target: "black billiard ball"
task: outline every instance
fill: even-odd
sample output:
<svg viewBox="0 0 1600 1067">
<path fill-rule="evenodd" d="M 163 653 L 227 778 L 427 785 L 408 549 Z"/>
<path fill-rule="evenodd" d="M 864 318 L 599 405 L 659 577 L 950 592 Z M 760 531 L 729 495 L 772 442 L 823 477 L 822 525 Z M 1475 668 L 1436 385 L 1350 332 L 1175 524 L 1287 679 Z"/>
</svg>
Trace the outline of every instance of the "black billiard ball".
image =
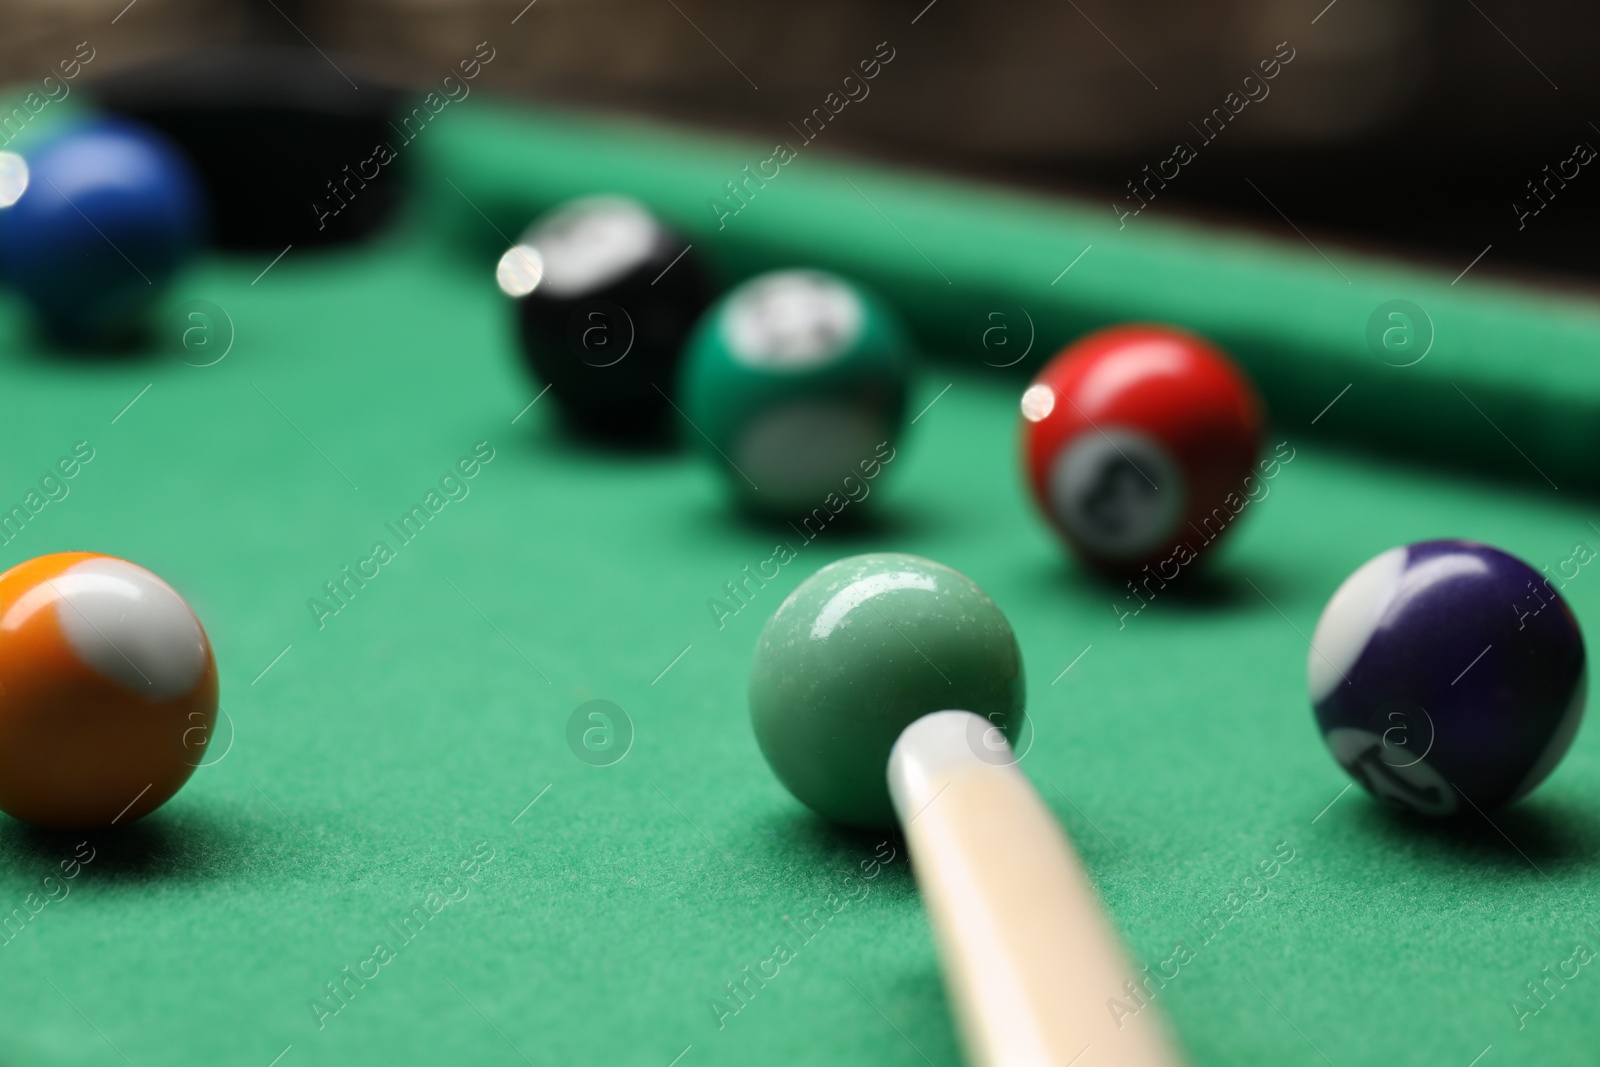
<svg viewBox="0 0 1600 1067">
<path fill-rule="evenodd" d="M 622 196 L 601 195 L 571 201 L 536 221 L 499 262 L 496 276 L 501 289 L 515 299 L 522 351 L 528 367 L 576 428 L 609 436 L 639 436 L 658 428 L 668 410 L 685 338 L 710 299 L 711 291 L 703 267 L 686 242 L 660 223 L 643 205 Z"/>
</svg>

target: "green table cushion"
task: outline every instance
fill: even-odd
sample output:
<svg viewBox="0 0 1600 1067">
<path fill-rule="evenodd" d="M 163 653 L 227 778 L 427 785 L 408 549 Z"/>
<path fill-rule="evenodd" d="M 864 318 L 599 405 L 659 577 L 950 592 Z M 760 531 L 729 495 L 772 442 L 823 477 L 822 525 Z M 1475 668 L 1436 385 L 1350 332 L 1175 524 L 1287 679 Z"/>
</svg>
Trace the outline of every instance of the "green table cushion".
<svg viewBox="0 0 1600 1067">
<path fill-rule="evenodd" d="M 1481 280 L 1492 260 L 1456 280 L 1465 263 L 1447 270 L 1411 267 L 1321 240 L 1314 247 L 1286 223 L 1278 239 L 1145 215 L 1120 220 L 1107 205 L 1061 201 L 841 159 L 782 130 L 799 151 L 764 184 L 746 173 L 771 174 L 772 146 L 751 139 L 697 135 L 642 121 L 485 105 L 448 113 L 410 142 L 428 201 L 459 241 L 484 253 L 501 251 L 536 214 L 570 197 L 601 190 L 633 195 L 675 224 L 728 282 L 773 267 L 816 266 L 836 270 L 876 287 L 906 314 L 926 345 L 978 366 L 1008 362 L 1032 340 L 1031 352 L 1015 368 L 1031 375 L 1061 344 L 1093 328 L 1129 320 L 1161 320 L 1194 329 L 1220 343 L 1249 369 L 1279 422 L 1303 427 L 1340 396 L 1315 429 L 1338 439 L 1497 471 L 1534 484 L 1589 490 L 1600 484 L 1600 306 L 1590 299 Z M 1403 368 L 1379 358 L 1368 342 L 1369 319 L 1397 298 L 1421 307 L 1434 340 L 1424 359 Z M 1012 340 L 1005 349 L 981 348 L 979 338 L 998 322 Z"/>
</svg>

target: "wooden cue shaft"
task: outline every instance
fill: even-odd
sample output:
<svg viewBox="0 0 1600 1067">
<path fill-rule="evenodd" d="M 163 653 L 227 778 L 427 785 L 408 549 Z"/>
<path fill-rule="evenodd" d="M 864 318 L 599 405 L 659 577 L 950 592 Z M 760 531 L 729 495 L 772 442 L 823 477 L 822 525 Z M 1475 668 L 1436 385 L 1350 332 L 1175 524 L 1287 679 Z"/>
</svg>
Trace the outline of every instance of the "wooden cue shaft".
<svg viewBox="0 0 1600 1067">
<path fill-rule="evenodd" d="M 989 722 L 966 711 L 940 711 L 907 726 L 890 754 L 889 786 L 939 948 L 945 980 L 969 1060 L 976 1067 L 1098 1067 L 1173 1067 L 1181 1062 L 1152 1005 L 1118 1019 L 1107 1003 L 1113 998 L 1125 1004 L 1134 973 L 1068 840 Z"/>
</svg>

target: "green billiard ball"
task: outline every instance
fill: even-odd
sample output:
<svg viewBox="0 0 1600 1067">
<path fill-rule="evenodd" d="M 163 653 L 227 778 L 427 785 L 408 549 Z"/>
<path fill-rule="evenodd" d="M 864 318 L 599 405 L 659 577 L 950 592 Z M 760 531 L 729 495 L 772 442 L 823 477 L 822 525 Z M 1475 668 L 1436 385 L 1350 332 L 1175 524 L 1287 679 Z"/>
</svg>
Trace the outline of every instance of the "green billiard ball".
<svg viewBox="0 0 1600 1067">
<path fill-rule="evenodd" d="M 878 473 L 878 462 L 891 451 L 904 419 L 913 346 L 893 310 L 863 289 L 837 276 L 813 270 L 786 270 L 761 275 L 737 287 L 705 313 L 686 345 L 681 392 L 687 417 L 709 448 L 710 458 L 724 471 L 737 499 L 757 511 L 793 516 L 822 507 L 829 496 L 854 495 L 843 480 Z"/>
<path fill-rule="evenodd" d="M 942 564 L 908 554 L 882 553 L 850 557 L 825 566 L 800 585 L 779 607 L 759 637 L 750 686 L 751 717 L 758 745 L 778 778 L 798 799 L 828 819 L 859 826 L 892 826 L 896 822 L 885 775 L 891 747 L 907 725 L 929 713 L 952 708 L 974 712 L 1014 741 L 1023 719 L 1024 679 L 1019 647 L 1008 621 L 992 600 L 969 578 Z M 971 739 L 977 755 L 986 741 L 981 730 Z"/>
</svg>

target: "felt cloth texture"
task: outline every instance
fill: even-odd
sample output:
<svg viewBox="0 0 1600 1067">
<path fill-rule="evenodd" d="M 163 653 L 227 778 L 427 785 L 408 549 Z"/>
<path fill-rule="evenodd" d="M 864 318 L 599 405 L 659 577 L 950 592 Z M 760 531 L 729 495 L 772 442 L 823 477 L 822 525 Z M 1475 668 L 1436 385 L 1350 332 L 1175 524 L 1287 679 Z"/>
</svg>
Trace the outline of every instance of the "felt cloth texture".
<svg viewBox="0 0 1600 1067">
<path fill-rule="evenodd" d="M 1600 884 L 1600 744 L 1591 725 L 1544 787 L 1512 810 L 1447 830 L 1388 817 L 1338 770 L 1316 735 L 1305 691 L 1306 640 L 1327 597 L 1354 567 L 1388 546 L 1432 537 L 1480 538 L 1554 571 L 1579 540 L 1600 548 L 1590 508 L 1524 469 L 1519 481 L 1472 481 L 1400 458 L 1343 453 L 1307 434 L 1316 407 L 1276 410 L 1272 438 L 1294 451 L 1206 574 L 1188 575 L 1142 609 L 1066 560 L 1025 498 L 1018 460 L 1017 382 L 965 356 L 924 370 L 909 409 L 923 412 L 872 489 L 877 521 L 828 527 L 812 542 L 735 517 L 720 476 L 692 451 L 612 452 L 566 439 L 514 359 L 511 311 L 491 283 L 498 235 L 471 251 L 423 209 L 398 230 L 365 247 L 255 259 L 207 259 L 183 277 L 173 297 L 214 301 L 237 332 L 226 359 L 202 369 L 159 354 L 93 360 L 42 351 L 10 296 L 0 306 L 0 373 L 7 385 L 0 504 L 19 503 L 79 440 L 95 455 L 0 551 L 1 564 L 64 548 L 112 552 L 154 569 L 190 600 L 215 642 L 225 715 L 210 765 L 156 815 L 116 833 L 45 835 L 0 818 L 0 918 L 23 911 L 0 945 L 0 1065 L 473 1063 L 951 1065 L 960 1059 L 933 946 L 899 840 L 834 832 L 790 798 L 762 761 L 749 726 L 745 687 L 757 633 L 785 594 L 824 562 L 864 551 L 910 551 L 951 565 L 980 583 L 1012 621 L 1023 651 L 1034 742 L 1022 765 L 1074 840 L 1136 960 L 1175 973 L 1154 999 L 1197 1064 L 1466 1064 L 1492 1043 L 1494 1062 L 1587 1063 L 1600 1032 L 1597 968 L 1582 966 L 1519 1023 L 1509 1002 L 1599 940 L 1587 902 Z M 610 767 L 581 762 L 567 745 L 569 718 L 591 699 L 614 701 L 632 722 L 631 749 Z M 707 601 L 790 540 L 796 557 L 719 628 Z M 1581 567 L 1564 591 L 1584 625 L 1600 621 L 1600 571 Z M 481 137 L 479 160 L 524 151 L 504 130 L 461 122 L 451 138 Z M 433 491 L 444 501 L 408 543 L 391 530 Z M 346 566 L 371 575 L 338 606 L 323 589 Z M 60 882 L 85 839 L 94 857 Z M 440 185 L 417 208 L 461 199 Z M 857 194 L 841 185 L 838 209 L 857 213 Z M 900 256 L 892 232 L 869 251 Z"/>
</svg>

